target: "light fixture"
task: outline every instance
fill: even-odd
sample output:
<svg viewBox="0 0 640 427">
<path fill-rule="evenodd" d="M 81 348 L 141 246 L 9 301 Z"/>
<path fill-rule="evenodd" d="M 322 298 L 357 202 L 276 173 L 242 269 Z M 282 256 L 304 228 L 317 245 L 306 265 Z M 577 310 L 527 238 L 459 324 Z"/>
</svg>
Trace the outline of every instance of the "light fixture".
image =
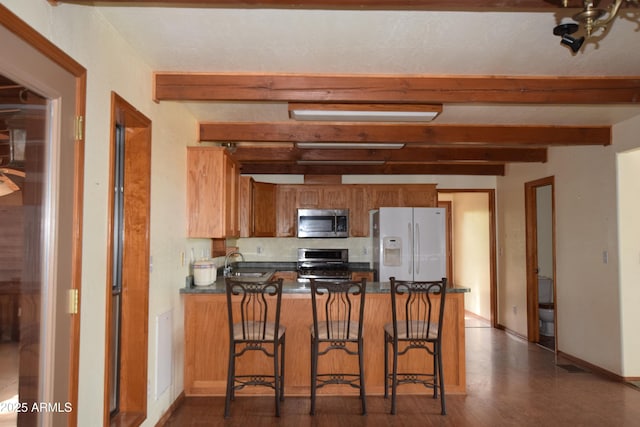
<svg viewBox="0 0 640 427">
<path fill-rule="evenodd" d="M 554 29 L 554 35 L 561 36 L 561 43 L 567 46 L 571 49 L 573 53 L 577 53 L 581 47 L 584 42 L 585 37 L 576 38 L 570 35 L 576 32 L 579 28 L 578 24 L 570 23 L 567 23 L 558 25 Z"/>
<path fill-rule="evenodd" d="M 442 105 L 436 104 L 360 104 L 338 103 L 288 103 L 289 117 L 296 120 L 330 121 L 379 122 L 425 122 L 433 120 L 442 110 Z"/>
<path fill-rule="evenodd" d="M 596 8 L 598 1 L 594 0 L 583 0 L 583 10 L 571 17 L 578 24 L 572 23 L 564 23 L 557 26 L 553 29 L 554 34 L 561 37 L 561 43 L 569 47 L 574 53 L 578 52 L 584 41 L 599 31 L 605 32 L 609 23 L 616 17 L 622 4 L 633 4 L 637 6 L 640 4 L 640 0 L 614 0 L 606 9 Z M 580 25 L 582 25 L 585 35 L 577 38 L 570 35 L 578 31 Z M 568 0 L 563 0 L 563 7 L 568 7 Z"/>
<path fill-rule="evenodd" d="M 405 144 L 399 143 L 353 143 L 331 142 L 300 142 L 295 144 L 297 148 L 308 149 L 399 149 L 403 148 Z"/>
<path fill-rule="evenodd" d="M 235 153 L 235 152 L 237 149 L 237 144 L 233 142 L 222 142 L 221 144 L 220 142 L 220 146 L 226 148 L 226 150 L 230 153 Z"/>
</svg>

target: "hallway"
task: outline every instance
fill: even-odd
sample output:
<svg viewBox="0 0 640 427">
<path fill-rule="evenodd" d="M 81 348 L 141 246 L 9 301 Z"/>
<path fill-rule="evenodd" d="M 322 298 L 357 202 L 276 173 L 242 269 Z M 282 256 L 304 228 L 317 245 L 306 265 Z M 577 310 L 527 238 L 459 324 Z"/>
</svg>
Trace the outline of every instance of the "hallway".
<svg viewBox="0 0 640 427">
<path fill-rule="evenodd" d="M 388 414 L 390 402 L 379 396 L 368 397 L 368 415 L 360 416 L 358 398 L 323 397 L 318 399 L 316 416 L 309 416 L 309 399 L 287 398 L 283 405 L 283 416 L 279 419 L 273 416 L 273 398 L 237 398 L 232 407 L 232 418 L 225 421 L 222 416 L 225 398 L 187 398 L 165 425 L 173 427 L 192 426 L 372 426 L 456 426 L 491 427 L 504 426 L 640 426 L 640 390 L 624 384 L 611 381 L 578 369 L 566 369 L 554 364 L 554 353 L 499 330 L 483 327 L 466 327 L 467 356 L 467 396 L 447 395 L 447 416 L 439 415 L 439 402 L 424 396 L 399 396 L 398 401 L 398 413 L 395 417 Z"/>
</svg>

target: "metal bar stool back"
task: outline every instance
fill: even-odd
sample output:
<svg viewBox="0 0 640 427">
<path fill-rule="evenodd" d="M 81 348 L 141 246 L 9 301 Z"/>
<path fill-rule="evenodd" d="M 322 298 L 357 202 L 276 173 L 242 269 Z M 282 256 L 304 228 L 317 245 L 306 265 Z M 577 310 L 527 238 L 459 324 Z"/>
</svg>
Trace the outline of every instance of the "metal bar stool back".
<svg viewBox="0 0 640 427">
<path fill-rule="evenodd" d="M 233 278 L 225 278 L 226 290 L 229 333 L 229 354 L 227 384 L 225 406 L 225 417 L 229 417 L 231 401 L 235 398 L 235 391 L 248 386 L 266 386 L 275 390 L 275 408 L 276 416 L 280 416 L 280 403 L 284 397 L 285 327 L 280 324 L 280 314 L 283 279 L 272 282 L 263 282 L 249 281 Z M 273 361 L 273 372 L 249 372 L 243 369 L 242 374 L 236 374 L 236 364 L 241 356 L 258 352 L 262 353 Z M 246 364 L 251 366 L 253 359 L 248 359 Z"/>
<path fill-rule="evenodd" d="M 358 281 L 321 281 L 310 279 L 312 302 L 313 323 L 311 327 L 311 414 L 315 413 L 316 394 L 317 389 L 329 384 L 345 384 L 358 389 L 362 407 L 362 414 L 366 414 L 365 384 L 364 377 L 363 329 L 366 288 L 366 278 Z M 358 372 L 318 372 L 318 358 L 336 350 L 342 350 L 348 355 L 358 356 Z"/>
<path fill-rule="evenodd" d="M 433 398 L 437 399 L 439 391 L 441 404 L 441 414 L 446 415 L 445 396 L 441 348 L 442 326 L 443 326 L 447 279 L 443 278 L 439 281 L 400 281 L 390 277 L 391 287 L 392 321 L 384 326 L 385 343 L 384 368 L 384 377 L 385 398 L 388 397 L 389 383 L 392 391 L 391 413 L 396 414 L 396 404 L 397 386 L 403 384 L 420 384 L 433 389 Z M 432 372 L 398 372 L 398 357 L 411 352 L 415 354 L 414 350 L 422 351 L 433 358 Z M 389 349 L 392 355 L 392 369 L 389 373 Z"/>
</svg>

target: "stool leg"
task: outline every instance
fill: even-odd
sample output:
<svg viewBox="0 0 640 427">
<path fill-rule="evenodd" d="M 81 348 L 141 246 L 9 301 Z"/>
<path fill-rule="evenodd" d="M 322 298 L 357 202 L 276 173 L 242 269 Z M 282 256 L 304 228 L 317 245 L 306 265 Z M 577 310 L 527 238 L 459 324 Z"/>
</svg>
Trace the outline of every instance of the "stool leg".
<svg viewBox="0 0 640 427">
<path fill-rule="evenodd" d="M 441 414 L 446 415 L 445 397 L 445 393 L 443 373 L 441 351 L 439 343 L 436 344 L 437 352 L 438 367 L 439 381 L 440 396 L 441 404 Z"/>
<path fill-rule="evenodd" d="M 435 399 L 437 399 L 438 395 L 438 387 L 437 383 L 440 376 L 438 372 L 438 365 L 439 367 L 437 352 L 437 344 L 433 342 L 433 374 L 434 372 L 433 397 Z"/>
<path fill-rule="evenodd" d="M 391 414 L 396 415 L 396 405 L 397 383 L 397 377 L 398 355 L 398 343 L 396 338 L 394 336 L 393 341 L 393 357 L 392 376 L 391 385 L 392 391 L 392 395 Z"/>
<path fill-rule="evenodd" d="M 230 406 L 234 388 L 235 378 L 235 365 L 234 361 L 235 357 L 235 344 L 232 343 L 229 349 L 229 356 L 227 378 L 227 384 L 225 402 L 225 409 L 224 416 L 229 418 L 230 412 Z"/>
<path fill-rule="evenodd" d="M 362 415 L 366 415 L 366 398 L 365 387 L 364 364 L 364 350 L 363 341 L 361 338 L 358 342 L 358 349 L 359 367 L 360 395 L 362 402 L 361 401 L 362 407 Z"/>
<path fill-rule="evenodd" d="M 311 401 L 310 414 L 313 415 L 315 414 L 315 410 L 317 373 L 318 353 L 318 344 L 316 340 L 311 336 Z"/>
<path fill-rule="evenodd" d="M 274 352 L 273 356 L 274 370 L 274 379 L 275 401 L 275 408 L 276 416 L 279 417 L 280 415 L 280 382 L 279 359 L 279 343 L 276 341 L 274 344 Z"/>
<path fill-rule="evenodd" d="M 384 398 L 387 399 L 388 397 L 388 342 L 389 344 L 388 338 L 386 332 L 384 335 L 384 348 L 383 346 L 384 352 Z"/>
<path fill-rule="evenodd" d="M 284 402 L 284 393 L 285 385 L 284 387 L 285 371 L 285 337 L 283 336 L 281 345 L 281 349 L 280 376 L 280 388 L 281 386 L 280 395 L 280 400 Z"/>
</svg>

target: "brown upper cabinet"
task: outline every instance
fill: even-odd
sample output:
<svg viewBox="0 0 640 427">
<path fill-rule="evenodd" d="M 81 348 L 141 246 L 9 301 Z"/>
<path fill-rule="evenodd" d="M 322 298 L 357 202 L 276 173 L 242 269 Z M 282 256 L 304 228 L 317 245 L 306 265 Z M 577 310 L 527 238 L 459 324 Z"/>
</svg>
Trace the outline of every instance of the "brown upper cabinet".
<svg viewBox="0 0 640 427">
<path fill-rule="evenodd" d="M 187 147 L 187 174 L 188 237 L 207 238 L 219 238 L 236 237 L 240 236 L 239 227 L 238 194 L 239 190 L 239 169 L 223 147 Z"/>
<path fill-rule="evenodd" d="M 298 208 L 329 208 L 333 209 L 344 208 L 349 209 L 350 231 L 350 237 L 367 237 L 369 233 L 369 210 L 378 208 L 382 206 L 404 206 L 427 207 L 437 206 L 437 192 L 434 184 L 411 184 L 405 185 L 369 184 L 321 185 L 289 184 L 276 185 L 276 205 L 275 219 L 268 217 L 271 222 L 276 224 L 275 237 L 296 237 L 296 216 Z M 260 215 L 254 207 L 254 215 Z"/>
</svg>

